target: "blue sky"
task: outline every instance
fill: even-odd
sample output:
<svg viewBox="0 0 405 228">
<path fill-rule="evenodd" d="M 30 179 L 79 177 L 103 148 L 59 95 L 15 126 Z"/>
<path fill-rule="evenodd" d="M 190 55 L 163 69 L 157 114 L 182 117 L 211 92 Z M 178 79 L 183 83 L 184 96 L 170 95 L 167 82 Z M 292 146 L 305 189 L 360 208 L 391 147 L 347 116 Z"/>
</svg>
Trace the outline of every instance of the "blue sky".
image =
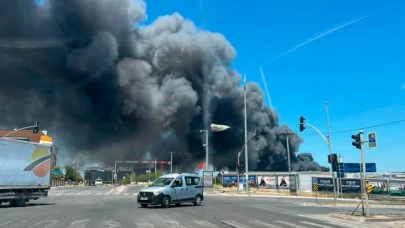
<svg viewBox="0 0 405 228">
<path fill-rule="evenodd" d="M 224 34 L 237 50 L 238 55 L 233 66 L 241 73 L 246 73 L 249 81 L 256 81 L 264 88 L 259 69 L 264 63 L 269 63 L 263 68 L 272 102 L 280 117 L 280 124 L 288 124 L 299 133 L 299 116 L 305 116 L 307 122 L 319 128 L 322 132 L 326 132 L 326 123 L 324 102 L 328 100 L 332 132 L 365 127 L 398 120 L 405 119 L 405 89 L 400 89 L 405 83 L 405 67 L 403 55 L 405 48 L 405 15 L 400 13 L 405 9 L 405 1 L 352 0 L 282 1 L 269 0 L 265 1 L 186 0 L 156 1 L 148 0 L 147 4 L 148 20 L 150 22 L 160 15 L 178 12 L 208 30 Z M 378 135 L 378 149 L 366 149 L 366 162 L 376 162 L 378 172 L 405 171 L 404 162 L 404 154 L 405 122 L 397 124 L 364 130 L 365 133 L 375 131 Z M 303 134 L 304 142 L 299 152 L 311 152 L 320 164 L 327 165 L 328 147 L 319 135 L 308 127 Z M 358 131 L 353 131 L 331 135 L 333 151 L 341 154 L 344 162 L 360 162 L 361 153 L 351 145 L 351 135 Z M 326 35 L 295 50 L 273 62 L 271 60 L 311 38 L 344 23 L 369 14 L 370 16 Z"/>
</svg>

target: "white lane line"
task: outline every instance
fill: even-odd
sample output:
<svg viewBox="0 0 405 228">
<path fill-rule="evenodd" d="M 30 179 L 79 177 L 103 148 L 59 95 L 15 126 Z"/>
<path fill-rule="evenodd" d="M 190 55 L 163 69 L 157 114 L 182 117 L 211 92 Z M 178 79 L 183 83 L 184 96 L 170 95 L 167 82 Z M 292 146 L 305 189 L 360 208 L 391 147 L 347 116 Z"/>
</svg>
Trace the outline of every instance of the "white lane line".
<svg viewBox="0 0 405 228">
<path fill-rule="evenodd" d="M 45 226 L 43 226 L 43 228 L 47 228 L 58 222 L 58 220 L 45 220 L 47 221 L 42 221 L 37 223 L 32 226 L 31 226 L 27 228 L 31 228 L 44 223 L 52 223 Z"/>
<path fill-rule="evenodd" d="M 166 223 L 172 228 L 187 228 L 187 227 L 176 221 L 167 221 Z"/>
<path fill-rule="evenodd" d="M 138 194 L 137 192 L 132 194 L 134 195 L 134 196 Z"/>
<path fill-rule="evenodd" d="M 286 221 L 274 221 L 274 222 L 283 224 L 289 226 L 296 228 L 305 228 L 305 227 L 294 224 Z"/>
<path fill-rule="evenodd" d="M 121 224 L 119 222 L 111 220 L 106 220 L 108 221 L 104 221 L 101 227 L 106 228 L 120 228 L 121 226 Z"/>
<path fill-rule="evenodd" d="M 306 221 L 300 221 L 300 223 L 304 223 L 304 224 L 316 227 L 323 228 L 332 228 L 330 226 L 326 226 L 310 222 Z"/>
<path fill-rule="evenodd" d="M 6 222 L 1 224 L 0 225 L 1 226 L 11 223 L 11 221 Z"/>
<path fill-rule="evenodd" d="M 101 195 L 103 193 L 98 193 L 95 195 Z"/>
<path fill-rule="evenodd" d="M 198 224 L 199 226 L 206 227 L 217 227 L 216 225 L 207 221 L 193 221 L 193 222 Z"/>
<path fill-rule="evenodd" d="M 270 227 L 277 228 L 281 228 L 281 227 L 267 223 L 264 222 L 259 220 L 254 220 L 256 221 L 251 221 L 251 222 L 261 226 L 262 227 Z"/>
<path fill-rule="evenodd" d="M 229 220 L 225 221 L 221 221 L 222 223 L 232 227 L 235 228 L 252 228 L 248 226 L 246 226 L 244 225 L 232 220 Z"/>
<path fill-rule="evenodd" d="M 155 226 L 153 224 L 145 222 L 135 222 L 135 227 L 140 228 L 155 228 Z"/>
<path fill-rule="evenodd" d="M 356 228 L 368 228 L 370 227 L 361 226 L 350 223 L 345 223 L 338 221 L 340 220 L 328 218 L 324 218 L 316 216 L 312 216 L 308 215 L 296 214 L 299 216 L 309 218 L 315 219 L 323 221 L 336 225 L 340 225 L 345 227 Z"/>
<path fill-rule="evenodd" d="M 65 228 L 85 228 L 88 222 L 90 222 L 90 220 L 76 220 L 74 221 L 68 226 Z"/>
<path fill-rule="evenodd" d="M 129 195 L 129 193 L 124 193 L 124 195 Z"/>
</svg>

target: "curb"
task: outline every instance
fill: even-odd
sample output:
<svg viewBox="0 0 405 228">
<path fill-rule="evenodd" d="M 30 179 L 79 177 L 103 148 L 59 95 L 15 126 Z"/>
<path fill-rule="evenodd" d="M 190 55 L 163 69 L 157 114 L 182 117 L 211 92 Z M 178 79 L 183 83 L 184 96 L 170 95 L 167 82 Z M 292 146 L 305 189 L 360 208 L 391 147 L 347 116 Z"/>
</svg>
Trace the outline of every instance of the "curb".
<svg viewBox="0 0 405 228">
<path fill-rule="evenodd" d="M 343 213 L 339 213 L 333 212 L 335 213 L 331 213 L 327 216 L 334 218 L 348 220 L 358 222 L 388 222 L 401 221 L 405 222 L 405 216 L 400 218 L 395 218 L 391 217 L 387 218 L 379 218 L 365 217 L 357 215 L 353 216 L 351 214 Z M 395 215 L 393 214 L 387 214 L 390 215 Z M 382 213 L 381 216 L 384 216 Z"/>
</svg>

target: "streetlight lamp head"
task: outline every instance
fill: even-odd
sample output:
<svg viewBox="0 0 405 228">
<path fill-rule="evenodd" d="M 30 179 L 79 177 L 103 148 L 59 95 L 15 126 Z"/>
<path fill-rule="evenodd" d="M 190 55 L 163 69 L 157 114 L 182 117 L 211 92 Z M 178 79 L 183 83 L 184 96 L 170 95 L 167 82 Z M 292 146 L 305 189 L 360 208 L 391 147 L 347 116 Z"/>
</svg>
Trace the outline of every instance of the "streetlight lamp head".
<svg viewBox="0 0 405 228">
<path fill-rule="evenodd" d="M 204 131 L 205 130 L 200 130 L 200 133 L 203 133 Z"/>
</svg>

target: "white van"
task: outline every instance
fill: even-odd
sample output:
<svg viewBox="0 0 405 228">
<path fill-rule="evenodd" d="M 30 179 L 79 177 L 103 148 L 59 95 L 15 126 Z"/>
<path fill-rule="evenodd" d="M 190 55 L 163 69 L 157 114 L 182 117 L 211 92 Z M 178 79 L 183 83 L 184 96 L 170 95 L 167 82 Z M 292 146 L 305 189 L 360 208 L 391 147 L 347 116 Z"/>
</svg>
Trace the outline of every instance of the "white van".
<svg viewBox="0 0 405 228">
<path fill-rule="evenodd" d="M 141 189 L 137 197 L 137 201 L 141 206 L 145 208 L 149 205 L 160 205 L 165 208 L 168 208 L 171 204 L 175 204 L 177 206 L 183 203 L 192 203 L 197 206 L 201 205 L 204 197 L 203 194 L 202 178 L 194 173 L 173 173 L 171 174 L 164 175 L 155 180 L 152 184 L 145 188 Z"/>
</svg>

